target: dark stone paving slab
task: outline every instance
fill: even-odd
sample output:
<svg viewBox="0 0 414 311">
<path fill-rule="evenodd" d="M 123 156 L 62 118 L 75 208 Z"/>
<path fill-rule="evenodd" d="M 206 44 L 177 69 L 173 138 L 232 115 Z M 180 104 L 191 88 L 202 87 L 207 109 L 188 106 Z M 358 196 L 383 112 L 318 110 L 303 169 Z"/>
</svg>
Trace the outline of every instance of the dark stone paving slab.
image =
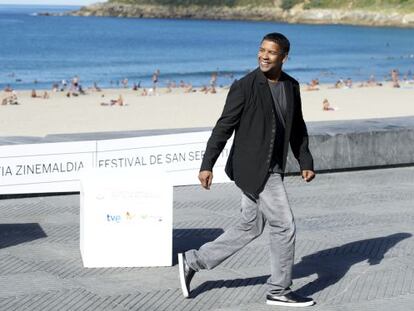
<svg viewBox="0 0 414 311">
<path fill-rule="evenodd" d="M 7 198 L 0 199 L 0 310 L 114 310 L 119 311 L 146 310 L 220 310 L 224 311 L 263 310 L 287 310 L 287 308 L 265 306 L 266 280 L 269 275 L 268 231 L 214 270 L 198 273 L 193 282 L 193 299 L 182 299 L 175 259 L 173 267 L 147 268 L 119 268 L 89 269 L 83 268 L 79 248 L 79 194 Z M 311 309 L 324 311 L 373 310 L 377 311 L 402 310 L 414 310 L 414 167 L 320 174 L 314 182 L 306 184 L 297 176 L 286 177 L 285 183 L 295 215 L 298 231 L 294 272 L 294 289 L 305 295 L 312 295 L 318 304 Z M 232 184 L 215 184 L 210 192 L 197 186 L 175 187 L 174 192 L 174 253 L 198 246 L 217 237 L 227 228 L 236 223 L 239 216 L 240 191 Z"/>
</svg>

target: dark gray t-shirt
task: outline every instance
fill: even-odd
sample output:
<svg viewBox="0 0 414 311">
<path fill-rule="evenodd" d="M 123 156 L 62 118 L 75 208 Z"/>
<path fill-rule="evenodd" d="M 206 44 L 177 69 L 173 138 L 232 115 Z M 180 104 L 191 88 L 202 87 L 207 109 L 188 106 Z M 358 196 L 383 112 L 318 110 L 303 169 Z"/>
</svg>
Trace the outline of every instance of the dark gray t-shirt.
<svg viewBox="0 0 414 311">
<path fill-rule="evenodd" d="M 286 98 L 284 88 L 284 81 L 280 81 L 275 83 L 273 82 L 269 82 L 269 85 L 272 95 L 275 106 L 275 110 L 277 114 L 277 116 L 282 123 L 284 128 L 285 126 L 286 112 Z"/>
<path fill-rule="evenodd" d="M 284 140 L 285 130 L 286 108 L 287 104 L 284 89 L 283 81 L 275 82 L 268 82 L 270 88 L 273 99 L 274 105 L 274 109 L 276 120 L 276 133 L 274 145 L 273 156 L 271 167 L 273 172 L 282 173 L 283 153 Z"/>
</svg>

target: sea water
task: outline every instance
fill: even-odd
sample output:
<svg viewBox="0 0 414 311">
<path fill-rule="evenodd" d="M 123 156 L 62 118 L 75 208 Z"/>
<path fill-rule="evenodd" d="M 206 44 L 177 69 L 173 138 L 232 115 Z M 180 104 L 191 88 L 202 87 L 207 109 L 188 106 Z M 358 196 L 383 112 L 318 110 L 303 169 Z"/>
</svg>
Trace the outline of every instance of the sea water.
<svg viewBox="0 0 414 311">
<path fill-rule="evenodd" d="M 367 80 L 371 74 L 379 80 L 387 79 L 392 68 L 398 69 L 402 76 L 408 74 L 411 79 L 414 71 L 414 29 L 333 25 L 310 25 L 269 22 L 242 21 L 180 20 L 98 17 L 42 16 L 35 13 L 44 12 L 59 12 L 76 9 L 75 7 L 25 6 L 1 5 L 0 13 L 0 88 L 8 84 L 17 89 L 50 88 L 53 83 L 71 79 L 75 75 L 80 76 L 81 84 L 86 87 L 96 82 L 101 87 L 118 87 L 120 80 L 127 78 L 130 84 L 139 82 L 143 86 L 151 85 L 151 75 L 159 68 L 161 87 L 171 81 L 191 83 L 195 86 L 208 85 L 212 72 L 218 72 L 218 84 L 226 85 L 257 67 L 257 50 L 263 36 L 270 32 L 281 32 L 291 40 L 291 53 L 284 69 L 302 83 L 317 78 L 322 82 L 332 83 L 337 80 L 350 78 L 356 81 Z"/>
</svg>

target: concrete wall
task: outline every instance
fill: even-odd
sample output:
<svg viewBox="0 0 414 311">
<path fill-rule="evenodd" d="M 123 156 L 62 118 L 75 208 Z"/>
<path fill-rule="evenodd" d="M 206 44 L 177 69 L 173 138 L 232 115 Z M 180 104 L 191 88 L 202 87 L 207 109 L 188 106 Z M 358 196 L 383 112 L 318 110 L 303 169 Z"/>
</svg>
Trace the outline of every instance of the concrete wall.
<svg viewBox="0 0 414 311">
<path fill-rule="evenodd" d="M 310 140 L 310 148 L 314 158 L 315 170 L 320 171 L 339 170 L 382 167 L 400 165 L 409 165 L 414 164 L 414 116 L 397 118 L 375 119 L 319 122 L 311 122 L 307 123 Z M 0 137 L 0 145 L 42 143 L 109 139 L 191 132 L 211 130 L 211 128 L 192 128 L 188 129 L 152 130 L 121 132 L 87 133 L 60 135 L 49 135 L 45 137 Z M 286 172 L 291 173 L 299 171 L 297 163 L 290 153 Z"/>
<path fill-rule="evenodd" d="M 314 158 L 315 166 L 315 170 L 337 170 L 382 167 L 400 165 L 407 165 L 414 164 L 414 117 L 375 119 L 344 121 L 314 122 L 308 123 L 308 129 L 310 137 L 310 148 Z M 298 171 L 298 167 L 291 153 L 288 162 L 287 172 L 294 172 Z"/>
</svg>

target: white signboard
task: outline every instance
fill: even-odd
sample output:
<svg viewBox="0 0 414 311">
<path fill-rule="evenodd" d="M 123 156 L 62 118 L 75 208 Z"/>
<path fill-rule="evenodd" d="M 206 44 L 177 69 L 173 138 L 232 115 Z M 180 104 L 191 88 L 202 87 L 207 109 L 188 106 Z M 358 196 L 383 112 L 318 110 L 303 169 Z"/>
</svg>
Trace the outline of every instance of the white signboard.
<svg viewBox="0 0 414 311">
<path fill-rule="evenodd" d="M 198 184 L 197 176 L 207 141 L 210 136 L 210 132 L 195 132 L 188 133 L 94 141 L 15 145 L 0 146 L 0 194 L 59 192 L 80 191 L 79 175 L 82 170 L 89 168 L 110 168 L 114 169 L 131 168 L 157 168 L 168 172 L 174 185 Z M 224 172 L 224 168 L 229 152 L 231 144 L 231 139 L 223 151 L 215 166 L 214 182 L 225 182 L 229 181 Z"/>
<path fill-rule="evenodd" d="M 172 266 L 172 225 L 173 195 L 172 184 L 166 174 L 157 169 L 135 168 L 134 169 L 106 170 L 91 169 L 81 174 L 80 236 L 80 246 L 82 258 L 85 267 L 119 267 Z"/>
<path fill-rule="evenodd" d="M 87 141 L 85 142 L 74 142 L 20 145 L 14 145 L 0 146 L 0 194 L 30 193 L 47 192 L 60 192 L 79 191 L 79 173 L 82 169 L 94 166 L 96 147 L 95 141 Z"/>
</svg>

